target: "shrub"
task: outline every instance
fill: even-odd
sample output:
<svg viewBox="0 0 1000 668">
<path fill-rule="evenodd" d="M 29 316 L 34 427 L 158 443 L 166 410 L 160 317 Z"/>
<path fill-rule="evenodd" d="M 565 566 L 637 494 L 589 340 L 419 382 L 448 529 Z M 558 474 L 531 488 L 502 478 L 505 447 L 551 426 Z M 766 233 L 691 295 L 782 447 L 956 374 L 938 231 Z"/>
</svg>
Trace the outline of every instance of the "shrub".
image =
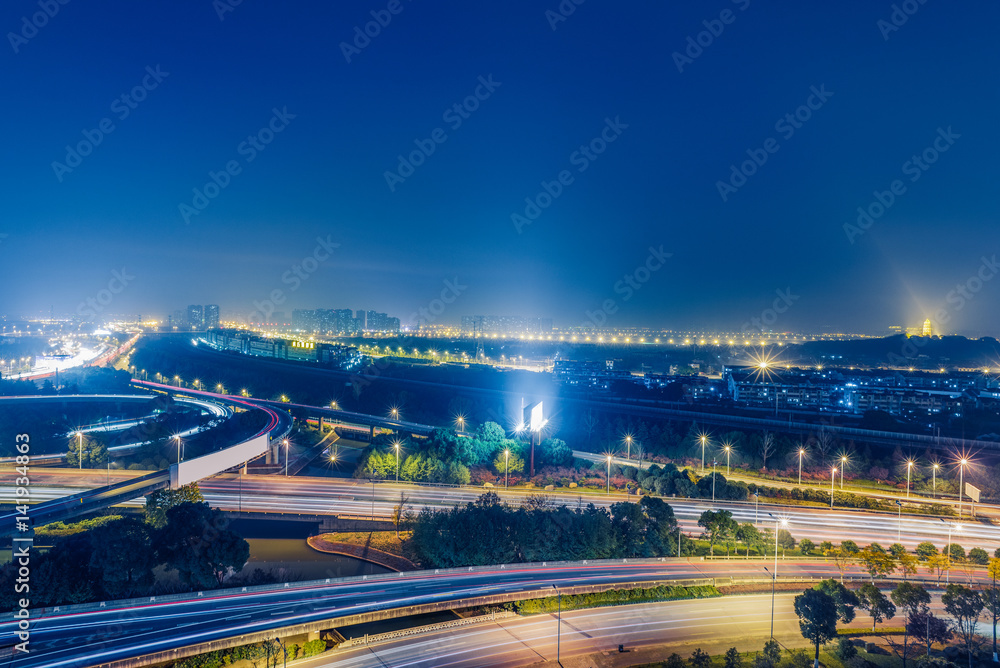
<svg viewBox="0 0 1000 668">
<path fill-rule="evenodd" d="M 857 655 L 857 649 L 852 641 L 847 637 L 840 637 L 838 640 L 836 651 L 837 656 L 843 661 L 847 661 Z"/>
<path fill-rule="evenodd" d="M 322 653 L 326 651 L 327 647 L 326 641 L 321 639 L 316 639 L 304 643 L 302 647 L 302 657 L 311 657 Z"/>
</svg>

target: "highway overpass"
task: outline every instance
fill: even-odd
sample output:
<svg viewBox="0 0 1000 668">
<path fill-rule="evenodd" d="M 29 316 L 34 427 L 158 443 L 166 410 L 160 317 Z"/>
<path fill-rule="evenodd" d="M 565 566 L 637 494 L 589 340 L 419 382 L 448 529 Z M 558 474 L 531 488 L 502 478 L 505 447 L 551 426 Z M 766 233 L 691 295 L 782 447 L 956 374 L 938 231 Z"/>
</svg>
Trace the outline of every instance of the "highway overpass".
<svg viewBox="0 0 1000 668">
<path fill-rule="evenodd" d="M 200 457 L 171 465 L 169 469 L 148 474 L 134 479 L 99 487 L 66 497 L 55 498 L 39 503 L 32 487 L 32 503 L 26 515 L 14 510 L 0 513 L 0 537 L 25 532 L 52 522 L 69 520 L 98 510 L 143 496 L 167 487 L 176 488 L 238 466 L 267 452 L 270 440 L 283 438 L 291 428 L 291 419 L 285 412 L 245 404 L 244 408 L 264 410 L 269 420 L 258 432 L 245 441 Z M 93 395 L 104 401 L 111 397 L 121 401 L 134 400 L 130 395 Z M 86 401 L 88 395 L 74 395 L 73 402 Z M 139 400 L 148 401 L 153 397 L 143 396 Z M 243 403 L 237 399 L 230 399 L 234 403 Z"/>
<path fill-rule="evenodd" d="M 279 635 L 313 634 L 333 627 L 452 608 L 494 604 L 552 595 L 555 587 L 565 593 L 582 593 L 622 587 L 651 586 L 664 583 L 721 585 L 771 582 L 763 567 L 773 568 L 772 560 L 711 561 L 667 559 L 629 560 L 520 564 L 428 571 L 419 571 L 203 592 L 33 611 L 30 653 L 13 655 L 6 665 L 18 668 L 41 666 L 52 668 L 87 665 L 124 668 L 177 659 L 204 651 L 269 639 Z M 841 576 L 838 570 L 828 562 L 787 560 L 779 563 L 779 581 L 796 581 Z M 12 646 L 16 624 L 9 613 L 0 621 L 0 638 Z"/>
</svg>

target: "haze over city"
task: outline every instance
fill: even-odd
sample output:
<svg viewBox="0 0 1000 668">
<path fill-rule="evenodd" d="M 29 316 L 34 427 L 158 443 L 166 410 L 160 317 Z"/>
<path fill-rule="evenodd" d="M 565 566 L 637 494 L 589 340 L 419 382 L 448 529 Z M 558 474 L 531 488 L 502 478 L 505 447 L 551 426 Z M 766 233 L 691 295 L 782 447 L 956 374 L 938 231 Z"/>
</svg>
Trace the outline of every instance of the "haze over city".
<svg viewBox="0 0 1000 668">
<path fill-rule="evenodd" d="M 784 331 L 884 331 L 889 325 L 918 323 L 944 308 L 950 317 L 939 330 L 980 335 L 998 330 L 990 282 L 959 308 L 955 290 L 981 271 L 995 273 L 992 246 L 974 241 L 991 234 L 997 213 L 991 178 L 998 137 L 990 114 L 998 92 L 983 80 L 998 58 L 989 38 L 997 7 L 920 7 L 899 27 L 891 23 L 892 6 L 858 2 L 780 8 L 741 2 L 631 8 L 569 3 L 571 15 L 523 1 L 487 7 L 450 2 L 428 9 L 405 1 L 373 38 L 355 34 L 383 5 L 219 6 L 201 1 L 90 10 L 67 4 L 29 39 L 21 21 L 35 5 L 8 4 L 1 15 L 11 34 L 7 85 L 21 100 L 8 110 L 8 156 L 2 176 L 10 194 L 3 244 L 1 311 L 11 317 L 72 313 L 122 271 L 133 277 L 107 310 L 163 316 L 190 303 L 218 303 L 225 312 L 248 314 L 276 288 L 288 296 L 282 309 L 328 307 L 375 308 L 406 320 L 453 281 L 468 287 L 442 318 L 483 313 L 552 317 L 562 327 L 579 325 L 608 298 L 620 302 L 612 326 L 733 330 L 770 305 L 779 289 L 800 297 L 775 326 Z M 670 255 L 627 300 L 624 279 L 646 264 L 652 249 Z M 320 249 L 319 238 L 337 247 L 296 284 L 282 278 Z M 879 199 L 894 200 L 868 228 L 844 229 Z M 239 170 L 213 198 L 198 197 L 231 160 Z M 73 167 L 73 153 L 89 134 L 97 145 Z M 545 183 L 561 191 L 529 221 L 533 202 L 547 203 Z M 412 151 L 428 152 L 404 178 Z"/>
<path fill-rule="evenodd" d="M 890 0 L 771 4 L 753 0 L 618 4 L 593 0 L 270 2 L 198 0 L 98 4 L 67 0 L 7 0 L 0 8 L 6 159 L 0 167 L 6 194 L 0 241 L 0 665 L 11 668 L 388 668 L 993 668 L 1000 664 L 1000 333 L 996 177 L 1000 7 L 996 3 Z"/>
</svg>

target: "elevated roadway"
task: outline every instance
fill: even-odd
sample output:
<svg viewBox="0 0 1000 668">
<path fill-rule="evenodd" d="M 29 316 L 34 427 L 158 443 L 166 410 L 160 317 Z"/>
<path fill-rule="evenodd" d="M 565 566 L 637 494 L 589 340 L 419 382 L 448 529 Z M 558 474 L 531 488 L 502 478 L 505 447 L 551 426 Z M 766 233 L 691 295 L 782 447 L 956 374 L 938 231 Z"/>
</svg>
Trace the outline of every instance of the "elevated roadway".
<svg viewBox="0 0 1000 668">
<path fill-rule="evenodd" d="M 259 641 L 281 634 L 314 633 L 335 626 L 458 607 L 489 604 L 552 595 L 555 587 L 567 594 L 662 583 L 722 585 L 745 582 L 769 583 L 764 566 L 774 567 L 772 561 L 715 562 L 661 559 L 503 565 L 435 571 L 421 571 L 208 592 L 34 611 L 30 653 L 12 655 L 7 664 L 12 667 L 44 666 L 51 668 L 88 665 L 135 666 L 179 658 L 208 649 Z M 779 581 L 840 576 L 829 562 L 787 561 L 779 564 Z M 15 623 L 8 613 L 0 624 L 0 638 L 13 644 Z M 114 663 L 143 655 L 143 661 Z"/>
</svg>

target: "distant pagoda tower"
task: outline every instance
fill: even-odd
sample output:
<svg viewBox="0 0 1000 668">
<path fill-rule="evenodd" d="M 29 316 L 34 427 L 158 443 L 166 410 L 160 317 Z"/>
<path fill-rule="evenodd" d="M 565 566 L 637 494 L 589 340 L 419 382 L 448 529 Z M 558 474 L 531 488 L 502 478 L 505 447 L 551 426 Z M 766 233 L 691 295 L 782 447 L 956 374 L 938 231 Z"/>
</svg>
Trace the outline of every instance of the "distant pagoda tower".
<svg viewBox="0 0 1000 668">
<path fill-rule="evenodd" d="M 929 337 L 934 336 L 932 321 L 928 318 L 923 322 L 922 331 L 922 336 Z"/>
</svg>

